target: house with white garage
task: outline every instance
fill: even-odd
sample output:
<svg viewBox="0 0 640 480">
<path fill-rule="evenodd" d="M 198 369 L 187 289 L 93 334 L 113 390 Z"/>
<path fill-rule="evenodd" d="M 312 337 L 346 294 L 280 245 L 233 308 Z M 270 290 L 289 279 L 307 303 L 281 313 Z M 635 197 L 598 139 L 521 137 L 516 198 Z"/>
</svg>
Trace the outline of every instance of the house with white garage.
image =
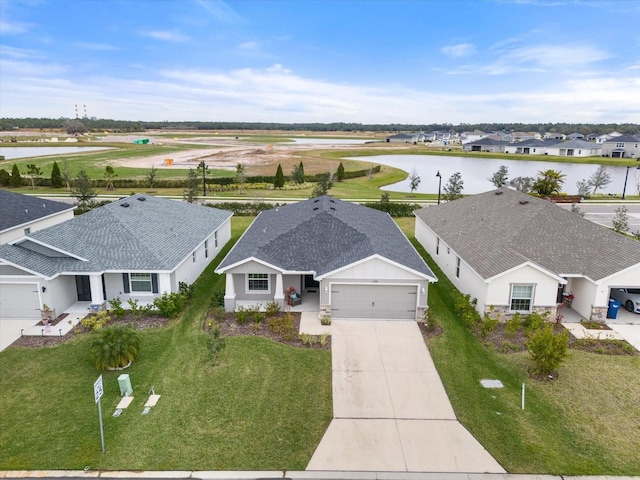
<svg viewBox="0 0 640 480">
<path fill-rule="evenodd" d="M 421 318 L 427 306 L 428 284 L 437 280 L 435 276 L 393 220 L 387 213 L 327 196 L 323 196 L 262 212 L 255 220 L 219 265 L 215 272 L 226 275 L 225 307 L 228 312 L 250 305 L 263 305 L 273 302 L 285 307 L 285 291 L 295 290 L 303 302 L 317 304 L 321 316 L 343 319 L 376 319 L 415 320 Z"/>
<path fill-rule="evenodd" d="M 415 211 L 415 236 L 455 286 L 462 292 L 477 300 L 477 310 L 482 315 L 486 312 L 498 314 L 504 319 L 516 313 L 545 312 L 555 316 L 558 305 L 566 301 L 583 318 L 599 321 L 605 321 L 611 288 L 640 288 L 640 242 L 596 224 L 559 207 L 555 203 L 505 188 L 495 190 Z"/>
<path fill-rule="evenodd" d="M 142 305 L 152 303 L 155 298 L 166 292 L 178 292 L 180 282 L 193 283 L 230 238 L 230 224 L 231 212 L 184 202 L 137 194 L 114 202 L 67 221 L 26 235 L 0 246 L 0 321 L 20 319 L 33 319 L 35 325 L 40 319 L 40 311 L 45 304 L 59 314 L 80 301 L 88 311 L 106 308 L 109 300 L 119 297 L 124 304 L 130 299 L 137 300 Z"/>
<path fill-rule="evenodd" d="M 607 140 L 602 143 L 602 156 L 617 158 L 640 158 L 640 135 L 620 135 L 618 136 Z"/>
<path fill-rule="evenodd" d="M 573 139 L 547 146 L 545 150 L 547 155 L 568 156 L 579 157 L 600 156 L 602 150 L 602 146 L 588 141 L 577 139 Z"/>
<path fill-rule="evenodd" d="M 16 193 L 5 190 L 0 190 L 0 244 L 7 243 L 28 234 L 74 218 L 74 205 Z"/>
</svg>

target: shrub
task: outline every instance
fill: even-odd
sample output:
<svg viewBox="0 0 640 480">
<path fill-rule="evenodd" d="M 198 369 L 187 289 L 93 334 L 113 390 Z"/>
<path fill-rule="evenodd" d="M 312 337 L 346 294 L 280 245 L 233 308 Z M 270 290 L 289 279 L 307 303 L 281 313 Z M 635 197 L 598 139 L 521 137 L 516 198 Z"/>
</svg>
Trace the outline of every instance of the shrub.
<svg viewBox="0 0 640 480">
<path fill-rule="evenodd" d="M 210 302 L 210 308 L 219 307 L 224 307 L 224 297 L 225 291 L 223 290 L 217 290 L 213 292 Z"/>
<path fill-rule="evenodd" d="M 428 309 L 423 313 L 423 318 L 427 331 L 433 332 L 438 328 L 439 322 L 436 316 L 435 312 Z"/>
<path fill-rule="evenodd" d="M 527 336 L 530 336 L 542 327 L 544 324 L 548 315 L 548 311 L 543 314 L 540 314 L 536 312 L 532 312 L 526 317 L 524 322 L 525 332 Z"/>
<path fill-rule="evenodd" d="M 290 340 L 295 338 L 294 319 L 292 313 L 287 313 L 282 316 L 269 319 L 268 326 L 269 330 L 273 333 L 282 337 L 286 340 Z"/>
<path fill-rule="evenodd" d="M 522 324 L 522 317 L 520 313 L 516 313 L 510 318 L 506 322 L 504 328 L 504 333 L 506 338 L 513 338 L 521 326 Z"/>
<path fill-rule="evenodd" d="M 470 294 L 463 295 L 456 291 L 454 293 L 454 309 L 463 321 L 466 326 L 471 329 L 475 328 L 475 327 L 480 320 L 480 316 L 475 307 L 477 303 L 477 299 L 471 300 Z"/>
<path fill-rule="evenodd" d="M 186 297 L 180 293 L 172 293 L 164 292 L 161 297 L 156 297 L 153 302 L 154 307 L 156 308 L 161 316 L 172 319 L 179 316 L 184 308 Z"/>
<path fill-rule="evenodd" d="M 179 282 L 179 293 L 185 297 L 186 299 L 190 298 L 193 291 L 193 284 L 188 284 L 185 282 Z"/>
<path fill-rule="evenodd" d="M 550 374 L 558 368 L 566 356 L 568 347 L 568 331 L 564 330 L 558 334 L 554 334 L 554 326 L 551 324 L 546 324 L 535 331 L 526 343 L 526 347 L 530 354 L 534 364 L 531 369 L 531 373 L 541 375 L 546 375 Z"/>
<path fill-rule="evenodd" d="M 102 329 L 104 325 L 108 323 L 111 319 L 108 311 L 103 310 L 83 318 L 80 322 L 83 327 L 90 329 L 94 331 Z"/>
<path fill-rule="evenodd" d="M 233 311 L 233 316 L 237 323 L 241 325 L 244 325 L 247 321 L 249 317 L 250 313 L 249 310 L 242 306 L 238 306 L 234 312 Z"/>
<path fill-rule="evenodd" d="M 140 350 L 140 334 L 130 325 L 117 325 L 104 328 L 93 333 L 90 345 L 90 349 L 93 361 L 97 369 L 102 370 L 110 368 L 119 368 L 127 366 L 132 361 L 133 361 Z"/>
<path fill-rule="evenodd" d="M 481 337 L 484 339 L 488 333 L 496 329 L 499 323 L 499 318 L 492 318 L 489 313 L 485 313 L 484 317 L 481 324 Z"/>
<path fill-rule="evenodd" d="M 121 318 L 125 315 L 126 311 L 122 306 L 121 298 L 117 297 L 116 298 L 109 300 L 109 307 L 110 305 L 109 311 L 117 318 Z"/>
<path fill-rule="evenodd" d="M 223 351 L 226 346 L 226 340 L 222 337 L 220 325 L 217 323 L 212 324 L 208 330 L 207 343 L 207 348 L 209 351 L 213 365 L 218 365 L 220 353 Z"/>
<path fill-rule="evenodd" d="M 321 325 L 326 326 L 332 325 L 331 324 L 331 317 L 327 316 L 322 316 L 320 319 Z"/>
<path fill-rule="evenodd" d="M 222 321 L 226 319 L 226 312 L 223 307 L 217 306 L 212 308 L 211 307 L 210 313 L 213 318 L 217 321 Z"/>
<path fill-rule="evenodd" d="M 265 311 L 267 315 L 268 316 L 274 316 L 279 313 L 281 309 L 279 304 L 276 302 L 270 302 L 266 304 Z"/>
<path fill-rule="evenodd" d="M 301 341 L 304 345 L 311 346 L 318 342 L 319 339 L 314 335 L 303 333 L 299 335 L 299 337 Z"/>
<path fill-rule="evenodd" d="M 325 346 L 327 344 L 329 335 L 326 333 L 322 333 L 319 340 L 321 346 Z"/>
</svg>

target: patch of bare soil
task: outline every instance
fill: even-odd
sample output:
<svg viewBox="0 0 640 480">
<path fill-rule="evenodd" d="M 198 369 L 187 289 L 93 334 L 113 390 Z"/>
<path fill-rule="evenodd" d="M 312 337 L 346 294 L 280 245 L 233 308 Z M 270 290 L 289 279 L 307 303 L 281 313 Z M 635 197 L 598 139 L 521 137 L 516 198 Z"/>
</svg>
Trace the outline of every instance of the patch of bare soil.
<svg viewBox="0 0 640 480">
<path fill-rule="evenodd" d="M 290 329 L 281 329 L 274 325 L 274 322 L 282 321 L 288 313 L 280 312 L 270 316 L 259 322 L 248 321 L 242 324 L 237 321 L 232 313 L 226 313 L 224 318 L 216 318 L 212 315 L 208 315 L 203 323 L 203 331 L 208 332 L 216 323 L 221 326 L 221 336 L 259 336 L 270 339 L 276 342 L 299 348 L 308 348 L 326 350 L 330 350 L 331 342 L 329 336 L 324 339 L 324 346 L 320 341 L 320 336 L 314 336 L 310 341 L 305 343 L 300 337 L 299 333 L 301 313 L 297 312 L 291 312 L 290 314 L 293 318 L 293 323 Z"/>
<path fill-rule="evenodd" d="M 442 334 L 443 328 L 438 324 L 434 327 L 430 329 L 424 322 L 418 322 L 418 325 L 424 339 L 434 338 Z"/>
</svg>

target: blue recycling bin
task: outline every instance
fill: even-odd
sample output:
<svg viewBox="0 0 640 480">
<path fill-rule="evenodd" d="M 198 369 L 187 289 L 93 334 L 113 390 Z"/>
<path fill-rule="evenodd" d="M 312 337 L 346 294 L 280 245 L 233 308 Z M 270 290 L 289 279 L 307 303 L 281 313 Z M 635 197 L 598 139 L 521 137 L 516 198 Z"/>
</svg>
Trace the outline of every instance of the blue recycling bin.
<svg viewBox="0 0 640 480">
<path fill-rule="evenodd" d="M 618 301 L 610 298 L 607 313 L 607 318 L 614 319 L 618 318 L 617 317 L 618 311 L 622 303 Z"/>
</svg>

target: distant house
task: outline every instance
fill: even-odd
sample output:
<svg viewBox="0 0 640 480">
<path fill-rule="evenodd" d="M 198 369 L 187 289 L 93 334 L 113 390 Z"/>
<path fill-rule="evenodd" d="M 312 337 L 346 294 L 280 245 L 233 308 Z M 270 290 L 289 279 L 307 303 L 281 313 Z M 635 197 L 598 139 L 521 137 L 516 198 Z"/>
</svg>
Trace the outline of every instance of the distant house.
<svg viewBox="0 0 640 480">
<path fill-rule="evenodd" d="M 617 158 L 640 158 L 640 135 L 620 135 L 605 141 L 602 144 L 602 148 L 601 152 L 602 156 Z"/>
<path fill-rule="evenodd" d="M 585 139 L 584 135 L 581 134 L 577 132 L 575 132 L 567 136 L 567 139 L 570 140 L 583 140 Z"/>
<path fill-rule="evenodd" d="M 109 300 L 119 297 L 124 303 L 130 299 L 147 305 L 165 292 L 178 292 L 180 282 L 193 283 L 230 238 L 230 224 L 231 212 L 188 203 L 144 195 L 135 195 L 114 202 L 72 219 L 26 235 L 0 246 L 0 319 L 33 319 L 35 324 L 39 319 L 41 305 L 46 304 L 59 313 L 78 302 L 85 302 L 87 308 L 103 309 Z"/>
<path fill-rule="evenodd" d="M 546 152 L 548 155 L 567 156 L 581 157 L 598 156 L 601 154 L 601 146 L 592 142 L 581 140 L 567 140 L 569 141 L 562 142 L 552 145 L 546 147 Z"/>
<path fill-rule="evenodd" d="M 564 134 L 560 133 L 550 132 L 548 132 L 544 134 L 543 138 L 546 139 L 565 140 L 566 136 Z"/>
<path fill-rule="evenodd" d="M 535 139 L 540 136 L 538 135 L 540 134 L 535 134 L 528 132 L 512 132 L 511 135 L 511 141 L 514 142 L 518 142 L 526 140 Z"/>
<path fill-rule="evenodd" d="M 557 143 L 555 140 L 528 139 L 520 142 L 510 143 L 504 147 L 504 153 L 518 154 L 547 155 L 547 147 Z"/>
<path fill-rule="evenodd" d="M 508 318 L 517 313 L 547 312 L 555 319 L 557 307 L 565 297 L 571 295 L 571 308 L 587 319 L 605 321 L 611 288 L 640 288 L 640 249 L 637 241 L 589 221 L 548 201 L 505 188 L 499 189 L 434 206 L 429 206 L 415 212 L 415 237 L 459 290 L 477 300 L 476 307 L 480 314 L 488 313 Z"/>
<path fill-rule="evenodd" d="M 614 131 L 607 134 L 599 135 L 601 136 L 596 137 L 596 143 L 601 144 L 605 142 L 614 138 L 622 136 L 622 134 L 618 132 Z"/>
<path fill-rule="evenodd" d="M 479 140 L 474 141 L 462 144 L 463 151 L 476 152 L 480 152 L 503 153 L 506 146 L 510 143 L 505 141 L 500 140 L 496 140 L 491 138 L 486 137 Z"/>
<path fill-rule="evenodd" d="M 414 134 L 402 133 L 399 134 L 397 134 L 386 137 L 386 142 L 389 143 L 394 142 L 409 143 L 413 143 L 418 140 L 414 140 L 417 138 Z"/>
<path fill-rule="evenodd" d="M 487 133 L 484 132 L 480 130 L 477 129 L 471 132 L 464 132 L 461 136 L 461 141 L 463 145 L 466 143 L 474 142 L 479 140 L 487 136 Z"/>
<path fill-rule="evenodd" d="M 15 193 L 0 189 L 0 244 L 8 243 L 23 236 L 74 218 L 74 205 Z"/>
<path fill-rule="evenodd" d="M 285 308 L 285 291 L 293 288 L 302 299 L 302 304 L 310 304 L 324 316 L 343 319 L 382 319 L 414 321 L 421 318 L 427 306 L 428 284 L 437 280 L 435 276 L 390 216 L 386 213 L 359 205 L 324 196 L 264 211 L 258 216 L 217 268 L 217 273 L 226 275 L 225 304 L 226 311 L 233 311 L 241 307 L 263 305 L 274 302 Z"/>
</svg>

